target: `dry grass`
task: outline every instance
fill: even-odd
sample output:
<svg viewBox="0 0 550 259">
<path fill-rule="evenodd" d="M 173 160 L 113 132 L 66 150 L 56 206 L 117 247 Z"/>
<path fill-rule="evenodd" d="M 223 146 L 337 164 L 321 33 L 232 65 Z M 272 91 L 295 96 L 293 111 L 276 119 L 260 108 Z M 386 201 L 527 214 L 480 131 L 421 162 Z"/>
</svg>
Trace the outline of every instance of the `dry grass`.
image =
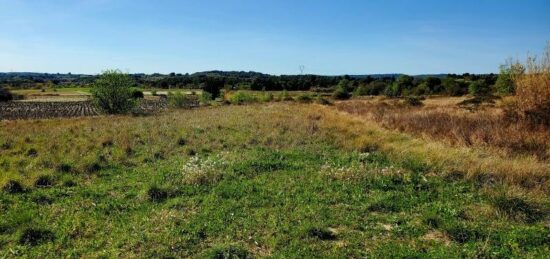
<svg viewBox="0 0 550 259">
<path fill-rule="evenodd" d="M 457 107 L 452 100 L 448 105 L 440 104 L 445 102 L 440 100 L 438 105 L 431 104 L 421 108 L 410 107 L 400 104 L 395 101 L 384 101 L 378 100 L 366 101 L 339 102 L 336 107 L 340 110 L 359 115 L 375 122 L 388 129 L 396 129 L 400 131 L 441 141 L 451 145 L 471 147 L 472 146 L 489 148 L 503 156 L 511 157 L 518 156 L 532 156 L 539 160 L 550 160 L 550 129 L 543 126 L 536 127 L 522 123 L 515 123 L 508 121 L 499 107 L 487 107 L 473 112 Z"/>
<path fill-rule="evenodd" d="M 372 147 L 391 154 L 392 159 L 401 160 L 413 159 L 447 172 L 459 173 L 470 179 L 474 179 L 484 183 L 493 184 L 500 182 L 520 186 L 534 192 L 550 193 L 550 165 L 548 158 L 550 134 L 548 130 L 534 130 L 511 124 L 503 126 L 498 119 L 500 115 L 496 108 L 472 113 L 455 108 L 441 106 L 420 108 L 411 108 L 395 103 L 381 102 L 377 99 L 341 102 L 336 104 L 335 108 L 345 113 L 339 115 L 344 118 L 348 114 L 355 115 L 355 122 L 350 118 L 339 122 L 348 124 L 339 126 L 351 134 L 356 134 L 358 138 L 348 140 L 350 145 Z M 398 134 L 394 130 L 402 131 L 407 134 Z M 422 137 L 416 139 L 407 133 Z"/>
</svg>

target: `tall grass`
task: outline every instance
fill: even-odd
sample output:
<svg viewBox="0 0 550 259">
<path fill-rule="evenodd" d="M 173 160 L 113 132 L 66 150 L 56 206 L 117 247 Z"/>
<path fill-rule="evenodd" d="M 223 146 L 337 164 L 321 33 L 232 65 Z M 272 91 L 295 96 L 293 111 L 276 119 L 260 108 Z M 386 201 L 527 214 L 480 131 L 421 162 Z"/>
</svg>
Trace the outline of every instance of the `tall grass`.
<svg viewBox="0 0 550 259">
<path fill-rule="evenodd" d="M 360 115 L 376 122 L 385 128 L 398 130 L 440 141 L 456 146 L 483 147 L 492 149 L 507 157 L 519 156 L 533 156 L 540 160 L 550 160 L 550 131 L 544 127 L 532 127 L 523 123 L 516 123 L 509 121 L 500 108 L 486 108 L 472 112 L 453 105 L 419 108 L 402 105 L 397 103 L 378 101 L 369 102 L 365 101 L 345 102 L 337 104 L 337 108 L 350 113 Z"/>
</svg>

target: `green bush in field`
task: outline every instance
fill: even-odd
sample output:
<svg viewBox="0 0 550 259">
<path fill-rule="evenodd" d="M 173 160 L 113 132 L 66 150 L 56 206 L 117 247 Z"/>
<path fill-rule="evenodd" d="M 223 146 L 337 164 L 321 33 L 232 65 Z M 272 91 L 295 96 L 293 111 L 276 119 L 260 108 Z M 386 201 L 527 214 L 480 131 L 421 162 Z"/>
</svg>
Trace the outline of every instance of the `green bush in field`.
<svg viewBox="0 0 550 259">
<path fill-rule="evenodd" d="M 268 93 L 264 94 L 261 98 L 261 101 L 264 102 L 270 102 L 274 100 L 274 97 L 272 93 Z"/>
<path fill-rule="evenodd" d="M 512 78 L 514 74 L 520 74 L 523 69 L 521 65 L 517 63 L 510 61 L 500 67 L 500 72 L 494 87 L 495 87 L 497 93 L 501 95 L 509 95 L 515 93 L 515 84 Z"/>
<path fill-rule="evenodd" d="M 486 82 L 482 80 L 478 80 L 471 83 L 470 84 L 468 87 L 468 91 L 471 95 L 476 96 L 486 96 L 490 94 L 491 92 L 491 90 L 489 86 Z"/>
<path fill-rule="evenodd" d="M 199 99 L 201 104 L 209 104 L 213 99 L 212 94 L 210 92 L 204 91 L 200 94 Z"/>
<path fill-rule="evenodd" d="M 169 92 L 168 95 L 168 104 L 172 107 L 179 108 L 188 107 L 193 102 L 193 98 L 181 92 L 174 92 L 176 93 Z"/>
<path fill-rule="evenodd" d="M 240 104 L 257 102 L 260 100 L 255 96 L 251 94 L 242 91 L 238 91 L 230 97 L 229 100 L 232 104 Z"/>
<path fill-rule="evenodd" d="M 296 101 L 303 103 L 309 103 L 313 101 L 314 99 L 310 94 L 304 93 L 302 94 L 301 94 L 296 97 Z"/>
<path fill-rule="evenodd" d="M 143 99 L 144 97 L 144 95 L 142 91 L 138 89 L 133 89 L 132 92 L 132 97 L 135 99 Z"/>
<path fill-rule="evenodd" d="M 132 87 L 134 82 L 130 76 L 121 72 L 120 70 L 106 70 L 95 82 L 91 91 L 94 103 L 104 111 L 110 114 L 117 114 L 130 112 L 136 105 L 136 101 L 133 97 L 133 92 Z"/>
<path fill-rule="evenodd" d="M 354 96 L 364 96 L 369 95 L 369 90 L 367 86 L 365 85 L 361 85 L 355 89 L 353 93 Z"/>
<path fill-rule="evenodd" d="M 347 90 L 341 87 L 339 87 L 334 91 L 333 96 L 333 98 L 339 100 L 345 100 L 350 98 L 351 96 Z"/>
<path fill-rule="evenodd" d="M 289 101 L 293 100 L 292 98 L 288 92 L 289 91 L 283 90 L 279 97 L 280 101 Z"/>
</svg>

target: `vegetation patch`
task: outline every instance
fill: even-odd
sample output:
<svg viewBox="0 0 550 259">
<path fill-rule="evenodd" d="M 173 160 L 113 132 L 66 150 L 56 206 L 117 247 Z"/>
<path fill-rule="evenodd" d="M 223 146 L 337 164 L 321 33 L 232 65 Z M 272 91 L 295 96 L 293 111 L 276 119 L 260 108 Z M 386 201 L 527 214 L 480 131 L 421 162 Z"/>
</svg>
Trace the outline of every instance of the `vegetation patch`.
<svg viewBox="0 0 550 259">
<path fill-rule="evenodd" d="M 18 240 L 19 244 L 23 245 L 36 246 L 44 243 L 54 241 L 55 237 L 54 233 L 46 229 L 36 228 L 25 228 L 21 233 Z"/>
</svg>

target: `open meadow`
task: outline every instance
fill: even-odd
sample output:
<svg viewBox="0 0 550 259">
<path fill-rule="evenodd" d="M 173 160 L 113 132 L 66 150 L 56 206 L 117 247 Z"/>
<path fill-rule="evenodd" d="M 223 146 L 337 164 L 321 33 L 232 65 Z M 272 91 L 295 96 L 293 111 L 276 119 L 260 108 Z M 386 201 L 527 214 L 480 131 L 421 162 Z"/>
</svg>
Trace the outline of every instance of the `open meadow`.
<svg viewBox="0 0 550 259">
<path fill-rule="evenodd" d="M 206 107 L 189 110 L 172 110 L 153 116 L 118 115 L 81 118 L 0 122 L 0 186 L 4 187 L 0 195 L 0 256 L 5 257 L 229 257 L 362 257 L 366 256 L 385 257 L 418 256 L 445 257 L 543 257 L 548 254 L 550 237 L 548 173 L 550 168 L 549 162 L 526 156 L 506 156 L 494 150 L 453 145 L 386 129 L 372 120 L 339 111 L 344 103 L 333 106 L 282 102 L 276 103 Z M 524 183 L 537 180 L 536 188 Z"/>
</svg>

